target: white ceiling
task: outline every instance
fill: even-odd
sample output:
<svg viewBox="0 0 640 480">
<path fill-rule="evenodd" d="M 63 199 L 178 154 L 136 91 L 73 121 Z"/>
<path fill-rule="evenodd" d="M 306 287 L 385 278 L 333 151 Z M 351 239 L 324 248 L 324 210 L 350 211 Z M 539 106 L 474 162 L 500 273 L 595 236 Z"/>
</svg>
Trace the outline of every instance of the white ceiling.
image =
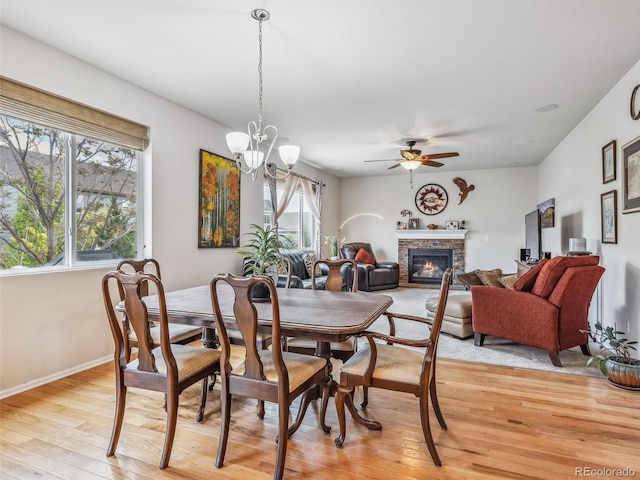
<svg viewBox="0 0 640 480">
<path fill-rule="evenodd" d="M 278 126 L 279 134 L 301 147 L 301 160 L 342 177 L 407 173 L 401 168 L 387 171 L 392 162 L 365 163 L 365 160 L 400 159 L 399 150 L 407 139 L 429 139 L 418 146 L 424 153 L 458 151 L 461 156 L 444 160 L 439 172 L 538 164 L 549 153 L 640 58 L 640 0 L 260 0 L 1 0 L 0 20 L 4 24 L 233 129 L 245 131 L 248 120 L 257 120 L 258 58 L 258 23 L 249 16 L 253 8 L 267 8 L 272 18 L 264 24 L 264 121 Z M 559 109 L 537 114 L 536 107 L 557 103 Z"/>
</svg>

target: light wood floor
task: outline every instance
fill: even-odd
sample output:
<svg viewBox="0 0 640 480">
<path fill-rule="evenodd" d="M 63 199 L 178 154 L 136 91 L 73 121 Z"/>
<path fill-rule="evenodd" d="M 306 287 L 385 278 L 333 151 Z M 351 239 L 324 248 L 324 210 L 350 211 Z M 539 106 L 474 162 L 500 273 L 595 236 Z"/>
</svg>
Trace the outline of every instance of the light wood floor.
<svg viewBox="0 0 640 480">
<path fill-rule="evenodd" d="M 444 465 L 434 468 L 422 438 L 415 397 L 371 389 L 368 415 L 383 422 L 382 432 L 369 431 L 349 420 L 344 450 L 335 448 L 333 441 L 338 425 L 332 401 L 327 418 L 334 431 L 326 436 L 317 425 L 317 407 L 308 411 L 304 424 L 289 442 L 285 479 L 341 480 L 358 478 L 370 480 L 437 479 L 559 479 L 580 477 L 576 469 L 591 467 L 589 478 L 618 478 L 613 470 L 596 476 L 592 470 L 630 468 L 640 479 L 640 394 L 611 387 L 604 379 L 441 360 L 438 375 L 439 398 L 450 430 L 443 432 L 433 418 L 434 438 Z M 206 421 L 199 425 L 195 420 L 198 386 L 183 393 L 176 437 L 169 467 L 163 471 L 157 469 L 166 425 L 161 395 L 130 389 L 125 420 L 116 456 L 107 459 L 105 454 L 111 430 L 114 405 L 114 383 L 111 363 L 0 401 L 0 478 L 5 479 L 53 478 L 74 479 L 189 479 L 204 478 L 253 480 L 272 479 L 277 415 L 272 405 L 267 405 L 267 414 L 263 422 L 255 416 L 255 400 L 239 399 L 235 401 L 225 467 L 217 470 L 214 466 L 219 430 L 219 387 L 209 394 Z"/>
</svg>

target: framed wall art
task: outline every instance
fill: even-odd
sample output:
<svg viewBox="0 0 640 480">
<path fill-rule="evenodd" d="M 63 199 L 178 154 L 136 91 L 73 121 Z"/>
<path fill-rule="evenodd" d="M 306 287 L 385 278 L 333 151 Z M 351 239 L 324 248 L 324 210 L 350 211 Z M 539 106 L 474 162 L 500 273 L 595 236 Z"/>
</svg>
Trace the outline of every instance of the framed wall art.
<svg viewBox="0 0 640 480">
<path fill-rule="evenodd" d="M 616 180 L 616 140 L 613 140 L 602 148 L 602 164 L 603 184 Z"/>
<path fill-rule="evenodd" d="M 199 202 L 198 209 L 199 213 L 198 228 L 198 248 L 231 247 L 238 247 L 240 234 L 240 172 L 235 161 L 201 149 L 200 154 L 199 183 Z"/>
<path fill-rule="evenodd" d="M 555 198 L 552 198 L 542 203 L 537 205 L 540 217 L 540 224 L 541 228 L 549 228 L 554 227 L 555 223 Z"/>
<path fill-rule="evenodd" d="M 623 165 L 622 163 L 623 177 L 623 204 L 622 213 L 640 212 L 640 135 L 622 147 Z"/>
<path fill-rule="evenodd" d="M 419 229 L 419 219 L 417 218 L 410 218 L 409 221 L 408 228 L 411 229 Z"/>
<path fill-rule="evenodd" d="M 613 190 L 609 192 L 601 194 L 601 207 L 602 243 L 608 243 L 617 244 L 617 190 Z"/>
</svg>

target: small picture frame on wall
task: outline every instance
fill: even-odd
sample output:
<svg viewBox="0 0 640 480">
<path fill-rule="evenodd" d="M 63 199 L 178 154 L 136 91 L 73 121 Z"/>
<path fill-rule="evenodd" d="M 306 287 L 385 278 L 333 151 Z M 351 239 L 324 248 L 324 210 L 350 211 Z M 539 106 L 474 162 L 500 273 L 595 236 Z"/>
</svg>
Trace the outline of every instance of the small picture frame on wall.
<svg viewBox="0 0 640 480">
<path fill-rule="evenodd" d="M 623 172 L 623 199 L 622 212 L 623 214 L 635 212 L 640 212 L 640 135 L 622 147 L 623 164 L 622 168 Z"/>
<path fill-rule="evenodd" d="M 616 140 L 613 140 L 602 148 L 602 164 L 603 184 L 616 180 L 616 166 L 617 162 L 616 155 Z"/>
<path fill-rule="evenodd" d="M 612 191 L 601 194 L 601 204 L 602 244 L 606 243 L 617 244 L 617 190 L 612 190 Z"/>
<path fill-rule="evenodd" d="M 411 229 L 419 229 L 419 219 L 417 218 L 411 218 L 410 220 L 409 218 L 409 223 L 408 228 Z"/>
<path fill-rule="evenodd" d="M 459 222 L 457 221 L 447 221 L 446 224 L 446 229 L 449 230 L 455 230 L 459 229 Z"/>
</svg>

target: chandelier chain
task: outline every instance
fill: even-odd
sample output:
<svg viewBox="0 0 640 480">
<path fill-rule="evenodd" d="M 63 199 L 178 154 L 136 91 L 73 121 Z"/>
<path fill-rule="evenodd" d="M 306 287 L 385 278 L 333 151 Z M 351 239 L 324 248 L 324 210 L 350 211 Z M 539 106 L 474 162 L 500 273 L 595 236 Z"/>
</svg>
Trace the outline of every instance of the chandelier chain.
<svg viewBox="0 0 640 480">
<path fill-rule="evenodd" d="M 262 47 L 263 43 L 262 36 L 262 24 L 263 22 L 261 18 L 259 21 L 259 60 L 258 65 L 259 87 L 259 106 L 258 129 L 258 134 L 262 134 L 263 108 L 263 91 L 262 68 Z"/>
</svg>

